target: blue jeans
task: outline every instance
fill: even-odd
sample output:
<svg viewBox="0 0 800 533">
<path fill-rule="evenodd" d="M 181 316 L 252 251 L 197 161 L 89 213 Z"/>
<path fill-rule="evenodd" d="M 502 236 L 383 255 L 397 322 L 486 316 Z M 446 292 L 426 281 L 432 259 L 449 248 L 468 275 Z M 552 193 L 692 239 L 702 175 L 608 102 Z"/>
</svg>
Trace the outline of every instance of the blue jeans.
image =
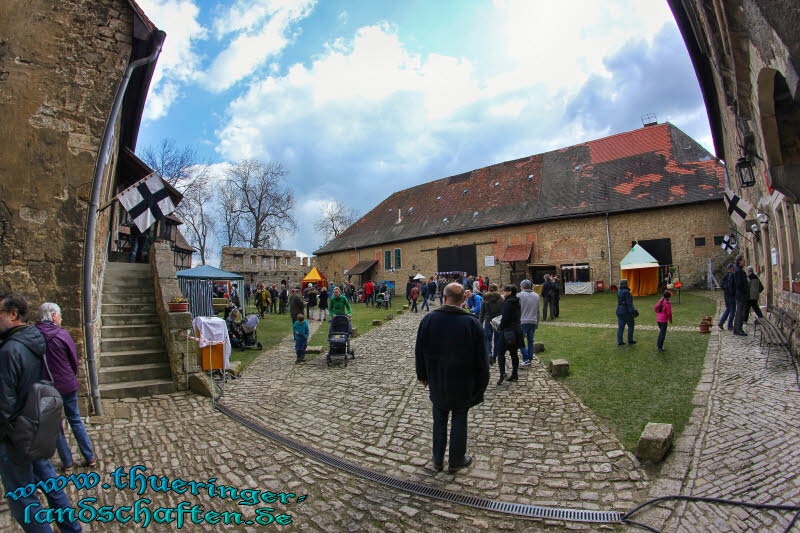
<svg viewBox="0 0 800 533">
<path fill-rule="evenodd" d="M 88 462 L 95 458 L 91 441 L 83 424 L 78 407 L 77 395 L 77 391 L 66 394 L 62 394 L 63 405 L 65 414 L 82 455 Z M 72 452 L 68 443 L 62 427 L 57 439 L 56 444 L 57 452 L 63 466 L 71 466 L 73 462 Z"/>
<path fill-rule="evenodd" d="M 6 443 L 0 443 L 0 474 L 5 492 L 14 491 L 19 488 L 58 476 L 49 460 L 45 459 L 20 461 L 15 457 L 11 457 Z M 38 524 L 33 519 L 34 514 L 41 509 L 36 490 L 27 497 L 21 497 L 17 500 L 6 498 L 12 515 L 26 533 L 52 533 L 52 527 L 48 524 Z M 72 507 L 64 491 L 60 490 L 45 493 L 49 508 L 55 509 Z M 63 522 L 57 524 L 62 532 L 81 532 L 82 528 L 78 522 Z M 26 508 L 30 523 L 25 524 Z"/>
<path fill-rule="evenodd" d="M 438 292 L 439 304 L 442 305 L 443 303 L 443 290 L 439 291 Z"/>
<path fill-rule="evenodd" d="M 304 358 L 307 346 L 307 339 L 303 337 L 295 337 L 295 349 L 298 360 Z"/>
<path fill-rule="evenodd" d="M 422 300 L 421 310 L 430 310 L 429 305 L 429 300 L 427 296 L 424 296 Z"/>
<path fill-rule="evenodd" d="M 484 323 L 484 329 L 486 341 L 486 349 L 488 354 L 492 357 L 496 357 L 495 353 L 497 345 L 499 338 L 499 333 L 495 332 L 491 325 L 491 322 L 487 320 Z M 492 348 L 492 342 L 493 338 L 495 339 L 495 350 L 494 352 Z"/>
<path fill-rule="evenodd" d="M 664 340 L 666 336 L 668 323 L 666 322 L 657 322 L 659 329 L 659 334 L 657 340 L 657 349 L 663 349 Z"/>
<path fill-rule="evenodd" d="M 432 449 L 433 461 L 437 464 L 442 464 L 444 460 L 444 454 L 448 439 L 447 434 L 448 419 L 452 413 L 449 444 L 449 466 L 459 466 L 463 464 L 465 458 L 467 439 L 467 419 L 468 409 L 449 410 L 441 409 L 434 405 L 432 406 L 433 422 Z"/>
<path fill-rule="evenodd" d="M 634 326 L 635 324 L 633 315 L 629 313 L 625 313 L 627 314 L 617 315 L 618 319 L 618 329 L 617 334 L 618 344 L 623 344 L 623 332 L 626 325 L 628 326 L 628 342 L 633 341 Z"/>
<path fill-rule="evenodd" d="M 730 296 L 726 294 L 724 297 L 725 310 L 719 320 L 717 325 L 723 326 L 727 318 L 727 327 L 729 330 L 733 328 L 733 324 L 735 316 L 736 308 L 736 301 L 734 296 Z"/>
<path fill-rule="evenodd" d="M 521 326 L 523 335 L 526 341 L 526 347 L 521 347 L 520 350 L 522 354 L 523 361 L 528 362 L 532 360 L 534 352 L 533 349 L 535 332 L 537 328 L 538 324 L 528 323 L 523 323 Z"/>
</svg>

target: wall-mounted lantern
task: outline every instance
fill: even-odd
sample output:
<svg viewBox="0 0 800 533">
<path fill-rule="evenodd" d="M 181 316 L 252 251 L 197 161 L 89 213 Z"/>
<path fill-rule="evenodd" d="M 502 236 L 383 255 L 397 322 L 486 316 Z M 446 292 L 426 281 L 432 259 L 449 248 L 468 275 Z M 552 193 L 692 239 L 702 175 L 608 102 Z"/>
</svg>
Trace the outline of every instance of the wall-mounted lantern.
<svg viewBox="0 0 800 533">
<path fill-rule="evenodd" d="M 736 164 L 736 168 L 740 181 L 741 187 L 745 188 L 754 186 L 756 182 L 755 175 L 753 169 L 752 163 L 747 155 L 739 158 Z"/>
</svg>

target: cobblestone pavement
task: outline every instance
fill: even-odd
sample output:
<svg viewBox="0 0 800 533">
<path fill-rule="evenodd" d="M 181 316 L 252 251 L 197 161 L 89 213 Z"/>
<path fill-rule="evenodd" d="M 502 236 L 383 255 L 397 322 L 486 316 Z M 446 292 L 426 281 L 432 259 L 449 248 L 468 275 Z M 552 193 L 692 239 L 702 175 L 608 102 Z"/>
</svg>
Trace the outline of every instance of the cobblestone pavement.
<svg viewBox="0 0 800 533">
<path fill-rule="evenodd" d="M 767 349 L 758 347 L 758 336 L 738 337 L 728 332 L 715 331 L 711 340 L 705 368 L 694 399 L 695 409 L 689 423 L 651 489 L 651 497 L 673 494 L 713 497 L 758 503 L 800 504 L 800 395 L 793 364 L 784 350 L 773 348 L 767 363 Z M 790 514 L 700 503 L 683 503 L 651 510 L 641 515 L 641 520 L 671 532 L 784 531 L 791 518 Z"/>
</svg>

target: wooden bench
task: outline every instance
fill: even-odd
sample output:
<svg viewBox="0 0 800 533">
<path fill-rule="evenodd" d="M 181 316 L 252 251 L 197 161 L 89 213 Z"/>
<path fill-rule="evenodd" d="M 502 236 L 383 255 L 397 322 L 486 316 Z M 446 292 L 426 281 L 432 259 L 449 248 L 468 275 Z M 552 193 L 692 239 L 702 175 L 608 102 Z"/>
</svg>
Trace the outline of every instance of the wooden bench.
<svg viewBox="0 0 800 533">
<path fill-rule="evenodd" d="M 774 306 L 768 306 L 767 311 L 770 318 L 764 317 L 755 319 L 754 334 L 760 326 L 760 345 L 762 347 L 765 342 L 768 348 L 767 358 L 765 364 L 768 364 L 771 347 L 776 346 L 785 348 L 791 357 L 791 341 L 794 330 L 796 326 L 796 321 L 789 313 L 782 309 Z"/>
</svg>

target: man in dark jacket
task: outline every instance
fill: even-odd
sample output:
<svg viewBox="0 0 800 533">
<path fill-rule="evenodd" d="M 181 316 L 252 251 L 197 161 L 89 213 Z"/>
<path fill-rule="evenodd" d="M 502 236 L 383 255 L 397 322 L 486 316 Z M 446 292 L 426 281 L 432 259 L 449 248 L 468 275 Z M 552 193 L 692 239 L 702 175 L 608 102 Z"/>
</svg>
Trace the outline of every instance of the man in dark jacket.
<svg viewBox="0 0 800 533">
<path fill-rule="evenodd" d="M 411 305 L 411 300 L 410 296 L 411 292 L 415 285 L 415 284 L 410 276 L 409 278 L 406 285 L 406 291 L 405 293 L 408 304 Z"/>
<path fill-rule="evenodd" d="M 723 291 L 725 310 L 719 319 L 718 326 L 720 330 L 725 330 L 724 325 L 727 318 L 727 326 L 728 330 L 732 330 L 736 310 L 735 289 L 733 279 L 734 263 L 727 264 L 727 271 L 722 280 L 721 284 Z"/>
<path fill-rule="evenodd" d="M 270 299 L 270 313 L 276 313 L 278 308 L 278 298 L 279 294 L 274 284 L 272 284 L 269 289 Z"/>
<path fill-rule="evenodd" d="M 82 421 L 78 406 L 77 392 L 79 388 L 77 377 L 78 363 L 75 344 L 68 332 L 60 327 L 62 320 L 60 307 L 56 303 L 46 302 L 39 307 L 41 319 L 35 326 L 44 337 L 46 344 L 46 361 L 55 387 L 61 395 L 65 414 L 82 455 L 85 459 L 84 466 L 93 467 L 97 460 L 89 437 Z M 62 429 L 55 444 L 64 470 L 70 469 L 73 464 L 72 452 Z"/>
<path fill-rule="evenodd" d="M 543 320 L 546 322 L 549 308 L 550 310 L 551 319 L 555 318 L 553 312 L 551 305 L 552 305 L 552 295 L 555 285 L 551 280 L 550 275 L 545 275 L 541 293 L 541 303 L 543 315 Z"/>
<path fill-rule="evenodd" d="M 287 287 L 282 283 L 281 288 L 279 295 L 279 301 L 280 305 L 279 310 L 279 314 L 285 313 L 289 297 Z M 294 318 L 292 322 L 294 322 Z"/>
<path fill-rule="evenodd" d="M 22 295 L 11 293 L 0 297 L 0 474 L 6 494 L 40 481 L 57 477 L 49 459 L 30 459 L 16 451 L 7 439 L 12 429 L 12 424 L 20 413 L 33 384 L 42 378 L 42 361 L 45 351 L 45 339 L 36 327 L 26 326 L 28 315 L 28 303 Z M 25 523 L 25 515 L 34 516 L 40 509 L 38 494 L 34 491 L 26 496 L 22 495 L 17 499 L 7 498 L 12 515 L 25 531 L 51 531 L 50 526 L 42 524 Z M 63 490 L 44 492 L 50 509 L 70 508 L 70 503 Z M 58 526 L 62 532 L 80 532 L 82 527 L 76 522 L 59 522 Z"/>
<path fill-rule="evenodd" d="M 749 283 L 744 268 L 744 257 L 740 255 L 736 260 L 736 266 L 732 275 L 733 279 L 734 291 L 736 303 L 736 313 L 734 321 L 734 329 L 733 334 L 741 336 L 747 336 L 742 327 L 745 314 L 748 306 L 749 294 Z"/>
<path fill-rule="evenodd" d="M 454 472 L 471 464 L 472 458 L 466 454 L 467 430 L 467 415 L 470 408 L 483 402 L 483 396 L 489 380 L 489 363 L 484 332 L 477 318 L 460 307 L 464 300 L 464 288 L 456 282 L 445 286 L 444 304 L 425 316 L 421 321 L 418 330 L 415 349 L 417 378 L 421 384 L 428 387 L 433 417 L 433 467 L 438 471 L 443 470 L 444 454 L 447 443 L 447 423 L 452 411 L 449 452 L 449 471 Z"/>
<path fill-rule="evenodd" d="M 297 320 L 297 315 L 302 314 L 305 308 L 305 302 L 302 296 L 299 288 L 292 290 L 292 294 L 289 300 L 289 311 L 292 324 Z"/>
</svg>

